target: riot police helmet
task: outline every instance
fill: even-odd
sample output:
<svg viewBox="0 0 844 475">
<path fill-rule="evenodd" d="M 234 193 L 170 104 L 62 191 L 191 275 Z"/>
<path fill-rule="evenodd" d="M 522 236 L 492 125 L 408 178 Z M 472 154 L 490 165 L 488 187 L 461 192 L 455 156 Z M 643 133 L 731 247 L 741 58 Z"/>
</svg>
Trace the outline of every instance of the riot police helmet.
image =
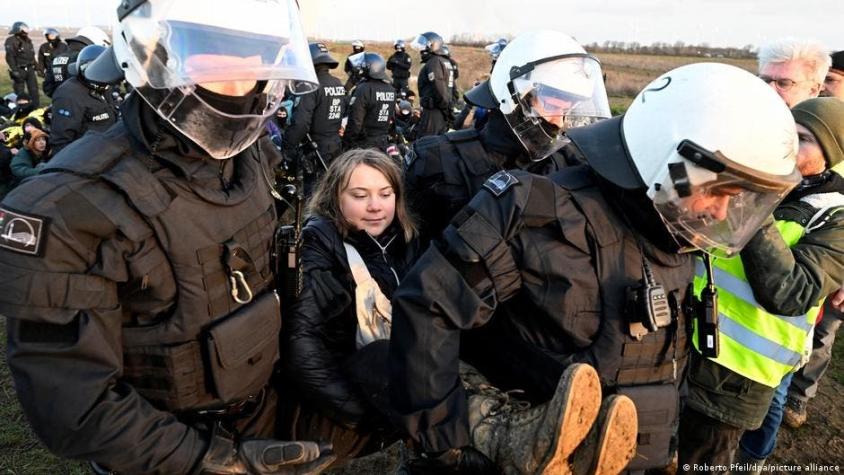
<svg viewBox="0 0 844 475">
<path fill-rule="evenodd" d="M 295 0 L 241 0 L 235 10 L 229 0 L 206 0 L 200 9 L 189 0 L 135 0 L 122 2 L 118 8 L 113 40 L 115 57 L 125 73 L 126 80 L 149 106 L 175 129 L 217 159 L 231 158 L 252 145 L 264 131 L 264 126 L 280 106 L 286 92 L 296 95 L 312 92 L 317 88 L 318 82 Z"/>
<path fill-rule="evenodd" d="M 424 56 L 431 54 L 435 54 L 439 55 L 442 54 L 442 48 L 444 44 L 443 38 L 438 34 L 434 32 L 426 32 L 417 36 L 411 43 L 412 48 L 418 51 Z"/>
<path fill-rule="evenodd" d="M 327 65 L 329 69 L 337 68 L 339 64 L 337 60 L 333 57 L 331 55 L 324 43 L 319 42 L 309 43 L 309 49 L 313 64 L 315 65 Z"/>
<path fill-rule="evenodd" d="M 13 24 L 10 30 L 10 35 L 27 35 L 29 31 L 29 27 L 26 22 L 21 21 L 17 21 L 13 23 Z"/>
<path fill-rule="evenodd" d="M 587 157 L 589 163 L 598 174 L 621 188 L 645 190 L 669 232 L 680 242 L 693 248 L 722 255 L 734 255 L 749 241 L 787 193 L 802 180 L 796 165 L 798 138 L 793 117 L 788 107 L 773 89 L 753 75 L 735 66 L 713 63 L 699 63 L 679 67 L 665 73 L 643 88 L 620 121 L 627 160 L 610 160 L 608 156 Z M 571 131 L 573 141 L 587 132 L 586 128 Z"/>
<path fill-rule="evenodd" d="M 55 28 L 47 28 L 44 32 L 45 39 L 49 42 L 53 42 L 59 40 L 60 38 L 60 32 Z"/>
<path fill-rule="evenodd" d="M 479 84 L 465 94 L 466 101 L 476 106 L 500 110 L 532 161 L 542 160 L 568 143 L 565 133 L 569 128 L 585 125 L 611 116 L 600 63 L 597 58 L 589 54 L 570 36 L 556 31 L 542 30 L 522 34 L 513 39 L 501 53 L 491 73 L 490 79 Z"/>
<path fill-rule="evenodd" d="M 405 51 L 406 45 L 405 41 L 402 39 L 398 39 L 394 41 L 394 49 L 397 51 Z"/>
<path fill-rule="evenodd" d="M 67 40 L 80 42 L 86 45 L 96 45 L 107 46 L 111 43 L 108 35 L 101 29 L 95 26 L 86 26 L 79 29 L 74 37 Z"/>
<path fill-rule="evenodd" d="M 72 76 L 86 79 L 86 75 L 85 72 L 91 62 L 97 59 L 106 49 L 106 47 L 99 45 L 88 45 L 81 50 L 77 56 L 76 60 L 68 65 L 68 73 Z"/>
<path fill-rule="evenodd" d="M 365 46 L 362 40 L 353 40 L 351 44 L 353 50 L 353 54 L 359 53 L 364 51 L 365 50 Z"/>
<path fill-rule="evenodd" d="M 362 52 L 349 56 L 349 61 L 360 76 L 380 80 L 387 80 L 386 69 L 386 63 L 383 57 L 379 54 L 372 52 Z"/>
</svg>

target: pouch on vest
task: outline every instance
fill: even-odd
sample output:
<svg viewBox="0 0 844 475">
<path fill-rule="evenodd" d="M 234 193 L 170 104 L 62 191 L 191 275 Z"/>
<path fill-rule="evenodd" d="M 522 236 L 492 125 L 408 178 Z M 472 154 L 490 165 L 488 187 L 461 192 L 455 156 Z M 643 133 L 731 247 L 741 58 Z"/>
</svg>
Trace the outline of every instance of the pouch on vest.
<svg viewBox="0 0 844 475">
<path fill-rule="evenodd" d="M 356 286 L 355 290 L 356 312 L 358 323 L 356 333 L 356 348 L 359 349 L 377 340 L 390 338 L 392 308 L 390 301 L 383 293 L 377 283 L 371 276 L 362 258 L 356 249 L 348 243 L 344 243 L 348 261 Z"/>
<path fill-rule="evenodd" d="M 209 329 L 206 341 L 214 392 L 225 403 L 241 400 L 257 392 L 268 383 L 276 362 L 279 358 L 279 338 L 281 325 L 280 302 L 276 292 L 267 292 L 219 323 Z"/>
<path fill-rule="evenodd" d="M 617 392 L 631 398 L 636 406 L 638 418 L 638 431 L 636 455 L 627 467 L 628 470 L 646 469 L 656 467 L 664 467 L 670 462 L 671 450 L 671 441 L 679 422 L 679 396 L 673 384 L 619 387 Z"/>
</svg>

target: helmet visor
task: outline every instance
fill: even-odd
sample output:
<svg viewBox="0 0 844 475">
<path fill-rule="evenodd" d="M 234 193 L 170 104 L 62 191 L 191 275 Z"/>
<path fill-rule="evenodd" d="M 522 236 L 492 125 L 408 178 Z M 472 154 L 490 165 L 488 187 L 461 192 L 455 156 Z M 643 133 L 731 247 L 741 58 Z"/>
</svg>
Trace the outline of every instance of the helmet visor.
<svg viewBox="0 0 844 475">
<path fill-rule="evenodd" d="M 600 64 L 595 58 L 584 54 L 570 55 L 533 65 L 522 74 L 512 78 L 509 87 L 514 101 L 518 106 L 509 114 L 504 115 L 533 160 L 541 160 L 562 147 L 569 141 L 563 135 L 568 128 L 582 126 L 611 116 Z"/>
<path fill-rule="evenodd" d="M 700 166 L 685 160 L 668 164 L 669 168 L 653 198 L 654 205 L 671 233 L 698 249 L 719 255 L 730 256 L 739 252 L 758 230 L 761 225 L 793 187 L 800 183 L 802 177 L 796 167 L 789 175 L 774 175 L 747 167 L 733 161 L 717 152 L 709 156 L 724 167 L 706 165 Z"/>
<path fill-rule="evenodd" d="M 293 93 L 304 93 L 314 90 L 317 82 L 304 35 L 301 30 L 296 7 L 292 0 L 247 0 L 238 4 L 237 11 L 232 11 L 231 3 L 223 0 L 206 0 L 200 9 L 190 2 L 171 0 L 150 0 L 123 19 L 121 29 L 127 43 L 135 68 L 152 88 L 172 88 L 202 83 L 243 80 L 285 80 Z M 229 60 L 215 61 L 220 56 Z"/>
</svg>

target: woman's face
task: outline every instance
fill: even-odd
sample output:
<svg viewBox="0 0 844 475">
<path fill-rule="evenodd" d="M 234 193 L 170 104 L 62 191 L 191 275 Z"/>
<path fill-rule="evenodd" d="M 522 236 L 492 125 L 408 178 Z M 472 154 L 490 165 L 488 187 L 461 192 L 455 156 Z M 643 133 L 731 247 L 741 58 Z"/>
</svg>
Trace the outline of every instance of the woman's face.
<svg viewBox="0 0 844 475">
<path fill-rule="evenodd" d="M 41 136 L 43 137 L 38 137 L 33 143 L 34 150 L 38 152 L 43 152 L 45 151 L 47 146 L 47 142 L 46 137 Z"/>
<path fill-rule="evenodd" d="M 360 164 L 352 170 L 347 187 L 340 192 L 340 211 L 344 218 L 357 230 L 362 230 L 375 237 L 380 236 L 391 224 L 395 216 L 395 191 L 386 176 L 376 169 L 368 165 Z"/>
</svg>

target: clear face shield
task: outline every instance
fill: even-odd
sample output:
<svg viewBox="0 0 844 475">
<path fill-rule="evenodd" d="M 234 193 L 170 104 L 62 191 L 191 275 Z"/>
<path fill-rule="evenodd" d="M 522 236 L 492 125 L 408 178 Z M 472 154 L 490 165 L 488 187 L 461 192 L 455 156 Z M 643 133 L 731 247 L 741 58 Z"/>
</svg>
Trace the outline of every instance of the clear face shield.
<svg viewBox="0 0 844 475">
<path fill-rule="evenodd" d="M 191 2 L 175 0 L 149 0 L 123 18 L 120 25 L 130 66 L 138 93 L 170 124 L 204 149 L 214 158 L 225 159 L 235 155 L 252 144 L 263 131 L 263 127 L 279 106 L 286 90 L 299 95 L 315 90 L 317 81 L 305 37 L 301 29 L 297 8 L 293 0 L 247 0 L 236 5 L 224 0 L 206 0 L 199 9 Z"/>
<path fill-rule="evenodd" d="M 688 140 L 683 140 L 676 151 L 686 160 L 669 163 L 667 172 L 657 187 L 652 202 L 671 233 L 692 245 L 688 250 L 698 249 L 721 256 L 730 256 L 738 253 L 759 229 L 761 225 L 791 189 L 801 182 L 801 175 L 796 168 L 788 175 L 775 175 L 753 169 L 732 161 L 719 152 L 711 152 Z"/>
<path fill-rule="evenodd" d="M 505 114 L 508 123 L 528 152 L 532 160 L 541 160 L 569 143 L 564 133 L 568 128 L 586 125 L 611 116 L 600 64 L 594 57 L 584 54 L 572 54 L 528 64 L 511 71 L 508 88 L 515 107 L 511 113 Z"/>
</svg>

